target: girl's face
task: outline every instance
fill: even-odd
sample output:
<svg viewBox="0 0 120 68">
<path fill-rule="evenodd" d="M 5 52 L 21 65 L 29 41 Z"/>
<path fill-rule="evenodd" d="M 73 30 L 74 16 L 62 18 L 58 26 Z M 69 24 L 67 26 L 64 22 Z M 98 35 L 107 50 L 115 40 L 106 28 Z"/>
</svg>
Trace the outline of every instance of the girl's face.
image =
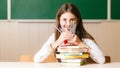
<svg viewBox="0 0 120 68">
<path fill-rule="evenodd" d="M 67 31 L 72 30 L 72 32 L 75 32 L 76 24 L 77 20 L 75 19 L 78 19 L 74 16 L 76 15 L 74 15 L 70 12 L 66 12 L 62 14 L 60 18 L 60 24 L 63 32 L 64 31 L 69 30 Z M 75 25 L 75 26 L 74 27 L 74 25 Z"/>
</svg>

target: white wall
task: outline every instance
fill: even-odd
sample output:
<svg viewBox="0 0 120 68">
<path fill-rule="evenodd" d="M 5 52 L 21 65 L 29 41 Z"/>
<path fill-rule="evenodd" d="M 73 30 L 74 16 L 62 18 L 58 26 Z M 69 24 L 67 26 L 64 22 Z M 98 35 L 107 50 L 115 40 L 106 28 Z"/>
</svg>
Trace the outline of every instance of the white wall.
<svg viewBox="0 0 120 68">
<path fill-rule="evenodd" d="M 19 56 L 23 54 L 32 54 L 34 55 L 41 47 L 48 38 L 54 31 L 54 24 L 56 23 L 26 23 L 10 22 L 0 22 L 0 61 L 19 61 Z M 120 56 L 119 52 L 120 44 L 120 21 L 112 21 L 106 22 L 108 21 L 103 21 L 99 23 L 84 23 L 84 25 L 87 31 L 92 35 L 93 35 L 99 45 L 103 51 L 105 55 L 107 55 L 111 56 L 113 62 L 114 61 L 120 61 Z"/>
</svg>

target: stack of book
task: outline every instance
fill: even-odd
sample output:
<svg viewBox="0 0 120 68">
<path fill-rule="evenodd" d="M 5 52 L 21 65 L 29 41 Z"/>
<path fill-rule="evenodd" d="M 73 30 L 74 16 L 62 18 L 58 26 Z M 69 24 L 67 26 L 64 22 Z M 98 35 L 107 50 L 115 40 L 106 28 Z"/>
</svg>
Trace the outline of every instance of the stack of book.
<svg viewBox="0 0 120 68">
<path fill-rule="evenodd" d="M 85 53 L 87 52 L 87 49 L 85 48 L 80 48 L 80 46 L 59 46 L 57 49 L 56 54 L 56 58 L 59 60 L 57 61 L 61 63 L 59 64 L 66 65 L 80 65 L 80 66 L 85 64 L 85 59 L 88 58 L 89 58 L 89 54 Z"/>
</svg>

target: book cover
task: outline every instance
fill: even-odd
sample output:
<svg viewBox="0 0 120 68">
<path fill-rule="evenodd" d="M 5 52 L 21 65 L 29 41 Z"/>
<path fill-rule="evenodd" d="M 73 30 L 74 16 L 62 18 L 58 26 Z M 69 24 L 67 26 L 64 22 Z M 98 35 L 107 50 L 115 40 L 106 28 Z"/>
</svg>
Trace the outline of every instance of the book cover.
<svg viewBox="0 0 120 68">
<path fill-rule="evenodd" d="M 80 48 L 80 46 L 72 45 L 62 45 L 57 48 Z"/>
<path fill-rule="evenodd" d="M 88 54 L 78 55 L 73 55 L 75 56 L 70 55 L 58 54 L 56 54 L 56 58 L 65 59 L 69 59 L 82 58 L 89 58 L 89 55 Z"/>
<path fill-rule="evenodd" d="M 61 46 L 63 47 L 59 46 L 57 49 L 57 52 L 87 52 L 89 50 L 86 48 L 80 48 L 80 46 Z"/>
<path fill-rule="evenodd" d="M 70 63 L 66 62 L 68 63 L 61 62 L 60 65 L 70 65 L 68 66 L 72 65 L 73 67 L 73 65 L 77 66 L 75 65 L 80 66 L 85 65 L 85 61 L 80 61 L 82 62 L 72 63 L 68 62 Z"/>
<path fill-rule="evenodd" d="M 64 63 L 66 62 L 67 63 L 78 63 L 86 60 L 84 59 L 80 58 L 82 59 L 61 59 L 61 62 L 65 62 Z"/>
<path fill-rule="evenodd" d="M 88 54 L 84 54 L 82 55 L 78 56 L 80 55 L 70 56 L 65 56 L 65 58 L 69 59 L 80 58 L 89 58 L 89 55 Z"/>
</svg>

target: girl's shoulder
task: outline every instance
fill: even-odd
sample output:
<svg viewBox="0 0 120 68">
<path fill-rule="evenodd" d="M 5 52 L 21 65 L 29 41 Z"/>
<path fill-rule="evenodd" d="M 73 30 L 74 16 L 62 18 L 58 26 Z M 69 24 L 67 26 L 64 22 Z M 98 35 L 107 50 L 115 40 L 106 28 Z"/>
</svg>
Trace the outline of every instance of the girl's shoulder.
<svg viewBox="0 0 120 68">
<path fill-rule="evenodd" d="M 54 41 L 55 39 L 55 33 L 52 33 L 49 38 L 49 40 L 50 40 Z"/>
<path fill-rule="evenodd" d="M 52 33 L 49 38 L 51 38 L 55 37 L 55 33 Z"/>
<path fill-rule="evenodd" d="M 51 36 L 54 37 L 55 37 L 55 33 L 52 33 Z"/>
</svg>

